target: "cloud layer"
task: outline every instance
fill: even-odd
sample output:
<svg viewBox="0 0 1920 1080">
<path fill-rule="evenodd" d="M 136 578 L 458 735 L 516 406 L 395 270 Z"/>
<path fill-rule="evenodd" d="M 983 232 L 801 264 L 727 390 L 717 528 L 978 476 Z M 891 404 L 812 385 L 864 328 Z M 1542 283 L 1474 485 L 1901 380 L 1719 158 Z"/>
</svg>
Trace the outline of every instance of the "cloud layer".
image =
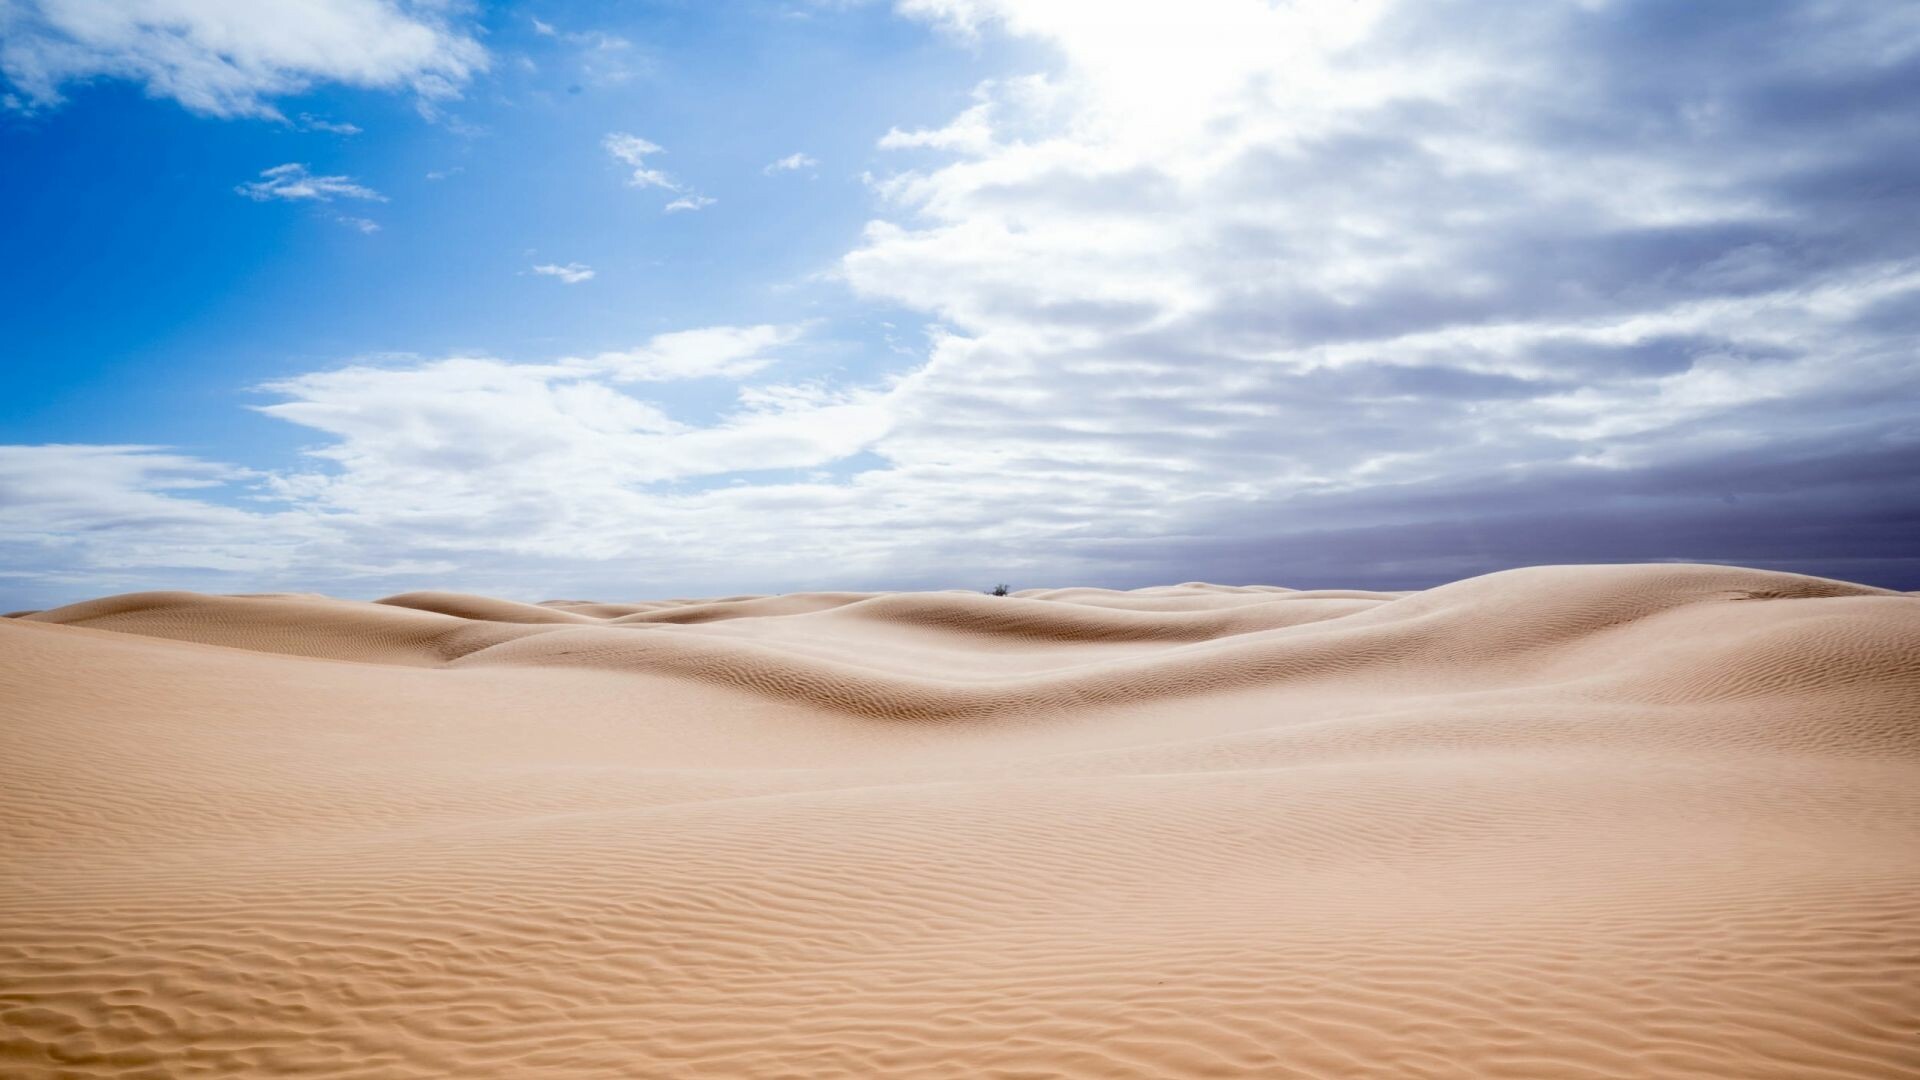
<svg viewBox="0 0 1920 1080">
<path fill-rule="evenodd" d="M 538 275 L 558 278 L 562 283 L 570 285 L 577 284 L 590 280 L 596 276 L 596 271 L 591 267 L 575 262 L 564 264 L 541 264 L 531 267 L 532 272 Z"/>
<path fill-rule="evenodd" d="M 1915 553 L 1870 532 L 1912 513 L 1920 490 L 1885 464 L 1916 457 L 1914 323 L 1895 315 L 1920 299 L 1920 226 L 1903 208 L 1917 172 L 1920 12 L 1876 3 L 1715 5 L 1682 11 L 1664 3 L 1221 3 L 1179 6 L 943 0 L 906 6 L 964 34 L 1026 36 L 1061 53 L 1060 71 L 981 86 L 974 104 L 940 128 L 889 132 L 881 147 L 956 155 L 876 182 L 900 216 L 873 224 L 843 270 L 859 293 L 936 313 L 951 330 L 895 400 L 901 421 L 878 452 L 905 466 L 934 458 L 975 485 L 1027 491 L 1066 519 L 1034 541 L 1132 580 L 1210 572 L 1269 580 L 1428 580 L 1520 562 L 1575 558 L 1734 558 L 1912 578 Z M 1861 528 L 1764 541 L 1784 517 L 1840 511 Z"/>
<path fill-rule="evenodd" d="M 768 164 L 762 171 L 767 175 L 773 175 L 781 172 L 794 171 L 816 167 L 820 164 L 817 159 L 803 152 L 794 152 Z"/>
<path fill-rule="evenodd" d="M 320 82 L 380 89 L 410 89 L 426 102 L 452 97 L 488 60 L 484 47 L 444 19 L 445 4 L 426 0 L 304 0 L 299 4 L 214 3 L 203 0 L 143 0 L 139 3 L 103 3 L 90 0 L 0 0 L 0 71 L 25 101 L 43 107 L 60 103 L 64 86 L 102 76 L 140 81 L 152 96 L 172 98 L 193 111 L 218 116 L 253 116 L 284 119 L 270 99 L 301 92 Z"/>
<path fill-rule="evenodd" d="M 332 201 L 335 197 L 377 201 L 386 201 L 384 196 L 349 177 L 340 175 L 328 176 L 312 175 L 309 166 L 302 163 L 288 163 L 262 170 L 261 179 L 240 184 L 235 190 L 240 194 L 256 201 Z"/>
</svg>

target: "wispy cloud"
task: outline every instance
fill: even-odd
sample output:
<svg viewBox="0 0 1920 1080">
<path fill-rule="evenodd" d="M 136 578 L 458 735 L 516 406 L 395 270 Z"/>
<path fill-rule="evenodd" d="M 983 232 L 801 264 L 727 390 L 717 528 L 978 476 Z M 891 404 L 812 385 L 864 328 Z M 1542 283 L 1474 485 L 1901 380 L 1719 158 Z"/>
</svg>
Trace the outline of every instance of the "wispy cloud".
<svg viewBox="0 0 1920 1080">
<path fill-rule="evenodd" d="M 815 158 L 803 152 L 795 152 L 769 164 L 762 170 L 767 176 L 784 171 L 794 171 L 817 166 L 820 162 Z"/>
<path fill-rule="evenodd" d="M 572 82 L 567 87 L 568 93 L 580 93 L 584 86 L 611 87 L 623 85 L 654 67 L 653 54 L 622 35 L 599 29 L 571 31 L 535 18 L 531 20 L 535 34 L 569 48 L 558 56 L 555 69 Z M 530 57 L 522 56 L 519 60 L 528 71 L 536 70 L 536 66 Z"/>
<path fill-rule="evenodd" d="M 341 215 L 336 218 L 339 222 L 367 235 L 380 231 L 381 227 L 377 222 L 366 218 Z"/>
<path fill-rule="evenodd" d="M 618 380 L 655 382 L 708 377 L 742 378 L 760 371 L 773 362 L 773 351 L 794 341 L 804 332 L 805 326 L 767 324 L 751 326 L 722 326 L 672 332 L 654 336 L 644 345 L 630 350 L 601 353 L 593 357 L 575 360 L 606 372 Z"/>
<path fill-rule="evenodd" d="M 349 122 L 336 122 L 302 112 L 297 118 L 297 125 L 300 129 L 349 136 L 360 134 L 363 130 L 358 126 Z"/>
<path fill-rule="evenodd" d="M 250 116 L 283 119 L 271 99 L 305 92 L 318 83 L 335 83 L 373 89 L 411 89 L 422 103 L 455 98 L 469 78 L 488 66 L 488 52 L 448 15 L 451 5 L 380 0 L 305 0 L 300 4 L 210 3 L 205 0 L 144 0 L 140 3 L 74 3 L 61 0 L 8 0 L 0 5 L 0 70 L 23 98 L 39 108 L 60 104 L 65 84 L 97 78 L 123 78 L 142 83 L 152 96 L 174 99 L 193 111 L 216 116 Z"/>
<path fill-rule="evenodd" d="M 652 155 L 666 152 L 659 146 L 646 139 L 627 133 L 610 133 L 603 138 L 602 145 L 611 156 L 632 169 L 627 185 L 642 188 L 660 188 L 680 195 L 662 207 L 665 213 L 696 212 L 718 201 L 689 189 L 662 171 L 649 165 L 646 160 Z"/>
<path fill-rule="evenodd" d="M 632 134 L 615 132 L 607 134 L 602 141 L 603 148 L 615 159 L 630 167 L 632 171 L 627 182 L 630 187 L 659 187 L 673 192 L 681 189 L 664 171 L 648 166 L 646 157 L 665 152 L 658 144 Z"/>
<path fill-rule="evenodd" d="M 531 267 L 532 272 L 539 275 L 555 277 L 569 285 L 585 282 L 595 277 L 596 271 L 587 265 L 574 262 L 566 264 L 542 264 Z"/>
<path fill-rule="evenodd" d="M 261 171 L 261 180 L 244 183 L 235 188 L 236 192 L 256 201 L 284 200 L 289 201 L 308 200 L 326 202 L 338 197 L 363 200 L 386 201 L 384 196 L 346 176 L 318 176 L 311 173 L 307 165 L 300 163 L 287 163 Z"/>
<path fill-rule="evenodd" d="M 576 48 L 575 59 L 579 78 L 587 84 L 600 87 L 618 86 L 629 82 L 650 66 L 650 60 L 635 49 L 632 42 L 621 36 L 600 31 L 564 34 L 564 39 Z"/>
<path fill-rule="evenodd" d="M 983 154 L 992 149 L 994 132 L 990 120 L 992 104 L 983 102 L 965 110 L 941 128 L 906 130 L 891 128 L 877 143 L 881 149 L 927 148 L 975 154 Z"/>
</svg>

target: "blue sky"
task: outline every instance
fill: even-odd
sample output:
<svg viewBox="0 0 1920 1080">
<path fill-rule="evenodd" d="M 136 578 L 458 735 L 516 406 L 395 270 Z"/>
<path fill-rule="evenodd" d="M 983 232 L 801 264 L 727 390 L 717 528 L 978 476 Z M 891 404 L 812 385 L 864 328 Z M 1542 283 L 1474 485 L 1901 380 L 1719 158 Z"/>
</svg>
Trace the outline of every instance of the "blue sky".
<svg viewBox="0 0 1920 1080">
<path fill-rule="evenodd" d="M 984 56 L 877 7 L 818 12 L 765 5 L 594 4 L 488 8 L 459 25 L 486 42 L 491 67 L 431 124 L 408 95 L 316 82 L 310 92 L 262 100 L 289 120 L 199 115 L 130 81 L 101 78 L 64 85 L 60 104 L 0 114 L 0 153 L 22 167 L 1 176 L 12 246 L 37 258 L 7 281 L 8 433 L 18 441 L 157 442 L 212 455 L 286 454 L 304 441 L 298 430 L 241 411 L 255 382 L 371 354 L 479 351 L 524 359 L 629 346 L 658 332 L 726 322 L 746 311 L 756 323 L 832 316 L 852 341 L 813 359 L 826 367 L 890 362 L 869 344 L 875 312 L 811 281 L 855 240 L 871 206 L 859 174 L 881 164 L 874 142 L 895 119 L 943 120 L 994 67 Z M 658 163 L 716 202 L 702 213 L 661 213 L 669 197 L 631 189 L 601 143 L 609 131 L 630 129 L 667 148 Z M 289 161 L 320 175 L 346 175 L 383 198 L 252 202 L 233 189 Z M 532 266 L 590 265 L 592 285 L 570 289 Z M 820 163 L 767 176 L 764 167 L 796 152 Z"/>
<path fill-rule="evenodd" d="M 25 608 L 137 588 L 304 589 L 359 596 L 436 586 L 531 598 L 1190 580 L 1413 587 L 1527 563 L 1671 559 L 1740 562 L 1920 589 L 1919 397 L 1920 187 L 1920 8 L 1880 3 L 1467 3 L 1448 0 L 1217 0 L 1119 7 L 1066 0 L 471 5 L 373 0 L 251 5 L 0 0 L 0 235 L 10 253 L 0 303 L 0 604 Z"/>
</svg>

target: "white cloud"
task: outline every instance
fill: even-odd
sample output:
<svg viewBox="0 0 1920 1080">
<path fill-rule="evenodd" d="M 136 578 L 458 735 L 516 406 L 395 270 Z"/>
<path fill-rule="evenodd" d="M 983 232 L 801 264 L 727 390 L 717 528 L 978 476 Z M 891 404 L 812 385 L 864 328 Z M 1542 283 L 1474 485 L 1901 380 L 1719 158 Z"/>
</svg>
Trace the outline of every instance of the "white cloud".
<svg viewBox="0 0 1920 1080">
<path fill-rule="evenodd" d="M 648 166 L 645 160 L 648 156 L 665 152 L 660 146 L 640 137 L 626 133 L 610 133 L 602 139 L 603 148 L 615 159 L 631 167 L 632 171 L 628 181 L 629 186 L 642 187 L 657 187 L 676 192 L 681 188 L 663 172 Z"/>
<path fill-rule="evenodd" d="M 652 549 L 661 568 L 676 564 L 685 528 L 716 504 L 742 535 L 755 531 L 751 510 L 734 507 L 735 496 L 681 490 L 678 485 L 711 477 L 814 469 L 853 454 L 883 434 L 888 420 L 875 392 L 765 383 L 739 387 L 736 407 L 698 425 L 622 388 L 701 378 L 736 379 L 766 371 L 775 352 L 799 339 L 803 326 L 707 327 L 663 334 L 633 349 L 535 364 L 465 356 L 431 361 L 397 358 L 297 376 L 261 388 L 279 399 L 258 411 L 326 435 L 329 443 L 311 453 L 312 467 L 262 474 L 142 446 L 0 446 L 0 566 L 60 568 L 0 574 L 11 593 L 39 598 L 82 588 L 150 586 L 157 567 L 171 584 L 217 588 L 222 579 L 264 584 L 469 573 L 513 559 L 599 559 Z M 218 492 L 243 495 L 239 508 L 209 501 Z"/>
<path fill-rule="evenodd" d="M 815 158 L 802 152 L 796 152 L 768 164 L 762 171 L 767 175 L 772 175 L 778 172 L 787 171 L 794 171 L 817 166 L 820 162 Z"/>
<path fill-rule="evenodd" d="M 617 160 L 631 167 L 632 171 L 628 181 L 629 186 L 645 188 L 655 187 L 681 194 L 663 207 L 663 212 L 670 213 L 697 211 L 714 204 L 717 200 L 689 190 L 662 171 L 648 165 L 646 159 L 655 154 L 664 153 L 664 149 L 650 141 L 628 133 L 610 133 L 602 139 L 603 148 Z"/>
<path fill-rule="evenodd" d="M 363 129 L 349 122 L 335 122 L 303 112 L 297 118 L 297 125 L 303 130 L 316 131 L 347 136 L 360 134 Z"/>
<path fill-rule="evenodd" d="M 869 444 L 885 430 L 886 416 L 871 393 L 743 386 L 737 409 L 701 426 L 677 420 L 662 405 L 630 395 L 622 386 L 707 377 L 738 378 L 764 371 L 773 351 L 796 340 L 801 327 L 709 327 L 660 335 L 639 348 L 537 364 L 477 358 L 355 366 L 282 380 L 264 388 L 284 399 L 260 411 L 327 434 L 334 442 L 312 454 L 324 468 L 267 478 L 269 490 L 328 521 L 397 538 L 429 529 L 435 551 L 508 552 L 545 557 L 606 557 L 654 546 L 666 558 L 675 529 L 685 524 L 691 497 L 670 487 L 678 482 L 747 471 L 808 469 L 833 462 Z M 409 540 L 407 559 L 432 557 Z"/>
<path fill-rule="evenodd" d="M 351 228 L 368 235 L 380 231 L 381 227 L 378 223 L 370 219 L 350 216 L 338 216 L 337 220 Z"/>
<path fill-rule="evenodd" d="M 211 115 L 282 118 L 269 99 L 304 92 L 322 82 L 376 89 L 410 88 L 423 102 L 451 98 L 489 62 L 485 48 L 447 19 L 448 4 L 386 0 L 305 0 L 298 4 L 167 0 L 116 3 L 93 0 L 9 0 L 0 6 L 0 71 L 33 106 L 57 106 L 66 83 L 104 77 L 142 82 L 151 95 L 175 99 L 190 110 Z"/>
<path fill-rule="evenodd" d="M 571 262 L 565 265 L 551 264 L 542 264 L 531 267 L 532 273 L 559 278 L 564 284 L 573 285 L 592 279 L 596 273 L 593 268 L 579 263 Z"/>
<path fill-rule="evenodd" d="M 40 581 L 45 588 L 83 581 L 88 590 L 141 588 L 159 567 L 178 577 L 194 570 L 221 573 L 261 571 L 283 563 L 287 552 L 305 539 L 299 522 L 272 512 L 225 507 L 199 497 L 228 486 L 254 483 L 257 474 L 149 445 L 56 445 L 0 446 L 0 568 L 0 579 L 13 578 L 18 589 Z M 48 566 L 48 553 L 59 553 L 56 565 Z"/>
<path fill-rule="evenodd" d="M 650 62 L 645 56 L 637 56 L 631 41 L 617 35 L 599 31 L 565 34 L 565 40 L 576 48 L 575 59 L 580 77 L 588 84 L 601 87 L 618 86 L 629 82 L 649 66 Z"/>
<path fill-rule="evenodd" d="M 604 371 L 619 381 L 662 381 L 708 377 L 742 378 L 762 370 L 772 362 L 770 351 L 793 342 L 803 333 L 803 326 L 770 324 L 744 327 L 722 326 L 667 333 L 655 336 L 644 346 L 620 352 L 606 352 L 589 359 L 572 361 Z"/>
<path fill-rule="evenodd" d="M 928 148 L 976 154 L 984 154 L 993 148 L 993 130 L 989 120 L 992 106 L 982 102 L 967 109 L 942 128 L 906 131 L 893 127 L 877 143 L 883 149 Z"/>
<path fill-rule="evenodd" d="M 654 66 L 653 58 L 647 50 L 636 47 L 630 39 L 603 30 L 565 31 L 534 18 L 533 23 L 535 34 L 554 39 L 570 48 L 558 58 L 569 92 L 578 92 L 583 86 L 614 87 L 624 85 Z M 531 57 L 522 56 L 518 60 L 527 71 L 537 70 Z"/>
<path fill-rule="evenodd" d="M 259 174 L 263 179 L 242 184 L 235 188 L 236 192 L 256 201 L 282 200 L 289 201 L 330 201 L 336 197 L 377 201 L 386 201 L 384 196 L 346 176 L 318 176 L 311 174 L 308 166 L 300 163 L 287 163 L 264 170 Z"/>
</svg>

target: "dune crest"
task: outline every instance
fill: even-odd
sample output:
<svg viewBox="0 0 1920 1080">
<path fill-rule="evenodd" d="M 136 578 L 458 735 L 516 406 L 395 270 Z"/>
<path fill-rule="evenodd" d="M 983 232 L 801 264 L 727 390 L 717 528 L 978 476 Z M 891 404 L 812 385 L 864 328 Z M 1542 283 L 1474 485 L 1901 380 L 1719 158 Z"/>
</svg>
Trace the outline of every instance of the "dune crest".
<svg viewBox="0 0 1920 1080">
<path fill-rule="evenodd" d="M 0 619 L 0 1075 L 11 1077 L 1313 1077 L 1920 1077 L 1920 596 L 1817 578 L 1721 566 L 1661 564 L 1517 569 L 1413 593 L 1219 586 L 780 596 L 536 604 L 430 591 L 359 603 L 301 594 L 134 593 Z"/>
</svg>

